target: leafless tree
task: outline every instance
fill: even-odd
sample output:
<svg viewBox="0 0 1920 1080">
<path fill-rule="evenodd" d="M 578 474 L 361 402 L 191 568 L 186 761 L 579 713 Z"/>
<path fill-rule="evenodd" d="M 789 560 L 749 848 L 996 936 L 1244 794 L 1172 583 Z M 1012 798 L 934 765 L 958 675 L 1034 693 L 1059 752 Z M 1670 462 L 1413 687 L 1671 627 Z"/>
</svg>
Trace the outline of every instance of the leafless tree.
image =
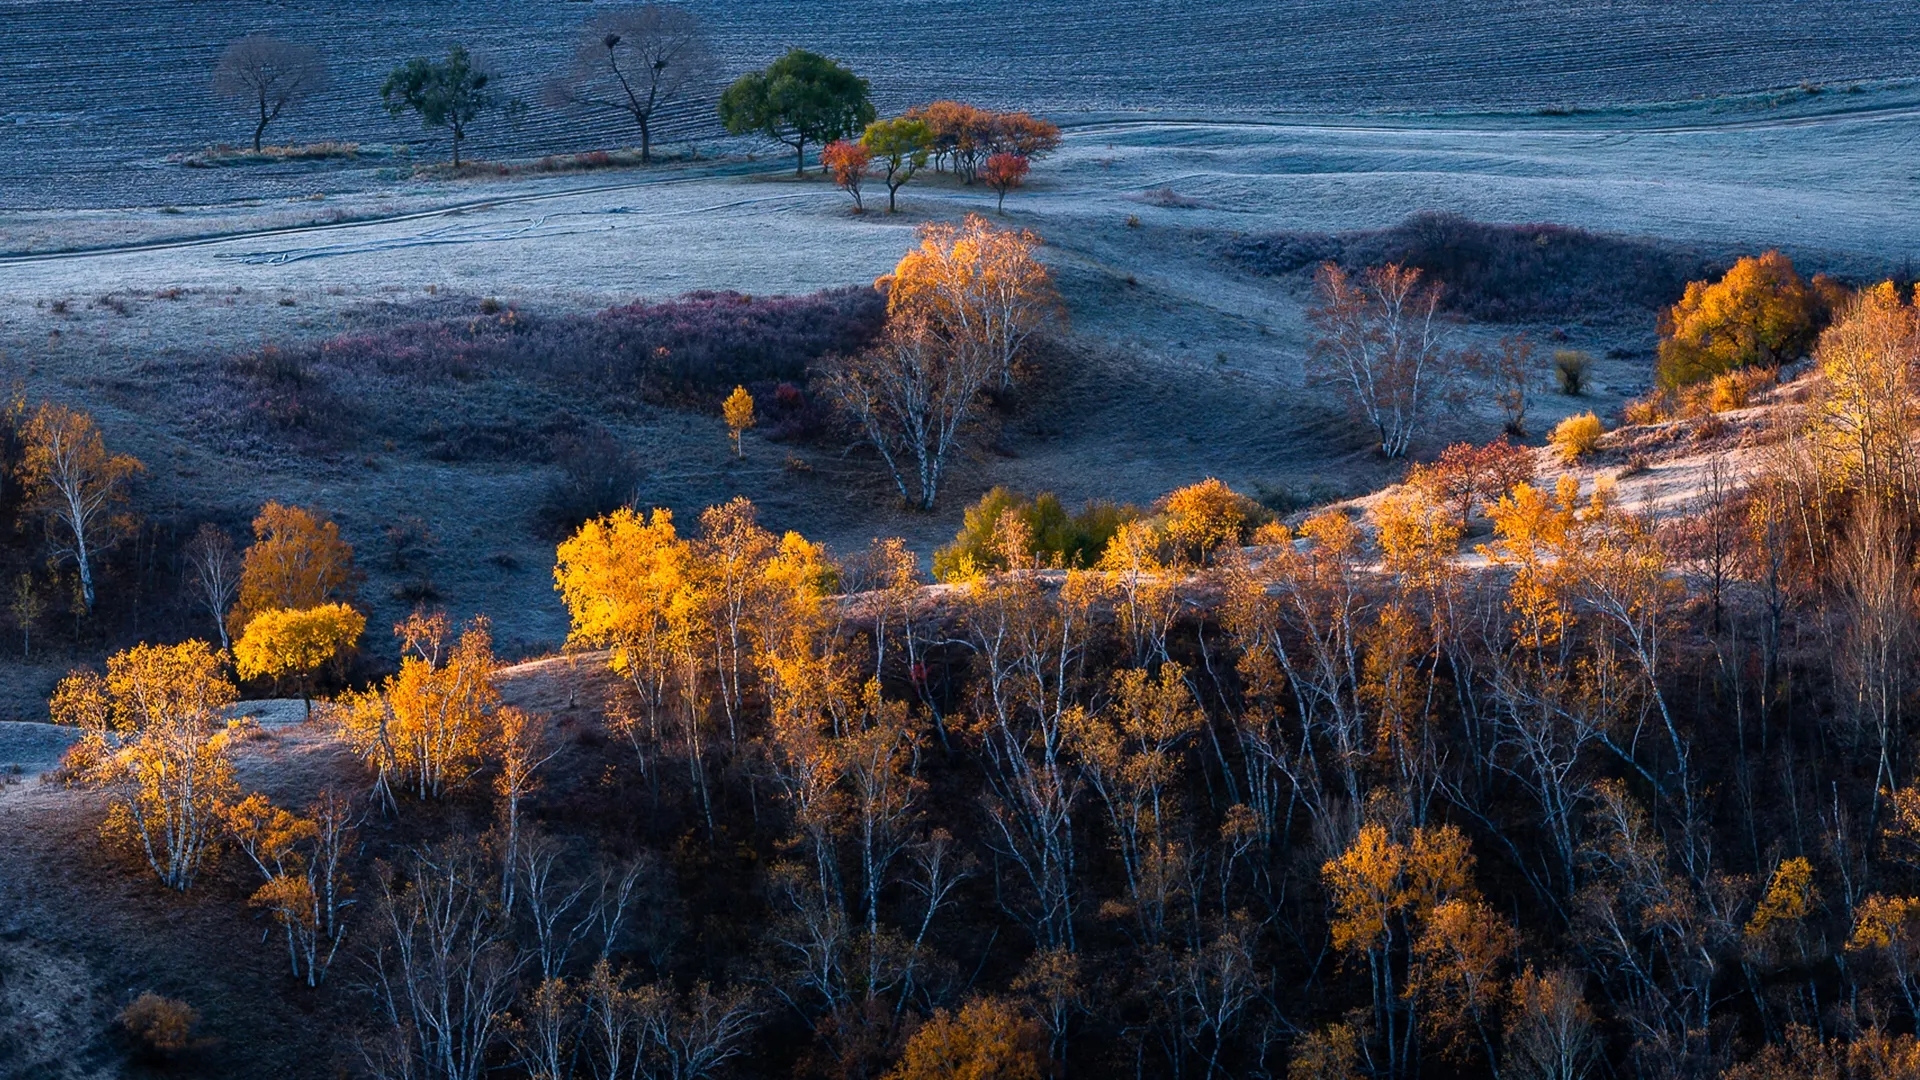
<svg viewBox="0 0 1920 1080">
<path fill-rule="evenodd" d="M 650 163 L 655 123 L 663 109 L 707 86 L 715 69 L 698 19 L 688 10 L 676 6 L 652 4 L 602 15 L 584 26 L 573 71 L 550 87 L 549 96 L 555 103 L 619 111 L 630 115 L 641 132 L 641 163 Z"/>
<path fill-rule="evenodd" d="M 216 63 L 213 75 L 213 89 L 218 96 L 243 103 L 257 119 L 252 141 L 254 152 L 260 152 L 265 129 L 290 105 L 322 90 L 328 81 L 328 70 L 318 51 L 308 46 L 258 34 L 238 39 L 227 46 Z"/>
<path fill-rule="evenodd" d="M 242 563 L 231 537 L 226 530 L 207 522 L 201 526 L 185 548 L 184 555 L 190 577 L 190 591 L 196 604 L 207 611 L 217 629 L 222 649 L 229 649 L 231 645 L 227 627 L 227 614 L 237 595 Z"/>
<path fill-rule="evenodd" d="M 1885 791 L 1897 786 L 1892 764 L 1892 741 L 1903 727 L 1901 709 L 1911 668 L 1910 646 L 1915 628 L 1913 571 L 1907 558 L 1908 540 L 1896 509 L 1877 497 L 1864 497 L 1835 558 L 1842 628 L 1834 658 L 1836 683 L 1844 703 L 1843 716 L 1860 733 L 1871 733 L 1877 745 L 1876 786 Z"/>
<path fill-rule="evenodd" d="M 895 318 L 882 343 L 854 357 L 841 360 L 828 371 L 826 392 L 857 425 L 885 462 L 903 499 L 925 510 L 933 509 L 950 458 L 982 411 L 981 392 L 998 371 L 984 350 L 948 348 L 920 318 Z"/>
<path fill-rule="evenodd" d="M 1357 279 L 1330 261 L 1316 274 L 1316 304 L 1307 314 L 1316 334 L 1309 351 L 1314 374 L 1336 385 L 1358 416 L 1377 431 L 1381 452 L 1390 459 L 1403 455 L 1460 361 L 1460 355 L 1446 347 L 1439 312 L 1440 288 L 1422 281 L 1421 271 L 1396 264 L 1366 269 Z"/>
<path fill-rule="evenodd" d="M 522 835 L 513 863 L 521 880 L 515 896 L 531 922 L 535 943 L 535 955 L 543 980 L 561 976 L 572 950 L 591 929 L 596 917 L 592 905 L 582 908 L 589 889 L 589 881 L 567 878 L 561 863 L 566 848 L 555 839 L 531 832 Z"/>
</svg>

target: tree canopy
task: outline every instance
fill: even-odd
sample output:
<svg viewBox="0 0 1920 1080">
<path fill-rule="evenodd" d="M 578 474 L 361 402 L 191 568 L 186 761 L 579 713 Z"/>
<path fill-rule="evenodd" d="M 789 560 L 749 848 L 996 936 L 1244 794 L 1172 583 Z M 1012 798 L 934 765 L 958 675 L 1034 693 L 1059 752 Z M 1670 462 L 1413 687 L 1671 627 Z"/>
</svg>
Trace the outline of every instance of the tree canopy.
<svg viewBox="0 0 1920 1080">
<path fill-rule="evenodd" d="M 464 46 L 453 46 L 446 60 L 438 62 L 419 56 L 392 70 L 382 87 L 381 96 L 390 113 L 396 117 L 410 111 L 418 115 L 426 126 L 447 129 L 451 132 L 453 166 L 459 166 L 461 147 L 470 126 L 486 114 L 498 111 L 515 111 L 520 104 L 499 88 L 495 74 L 474 61 Z"/>
<path fill-rule="evenodd" d="M 804 172 L 806 145 L 820 145 L 858 135 L 877 116 L 870 99 L 868 81 L 832 59 L 796 47 L 764 69 L 740 77 L 721 95 L 719 117 L 728 132 L 738 135 L 758 133 L 794 148 L 796 155 L 796 176 Z"/>
</svg>

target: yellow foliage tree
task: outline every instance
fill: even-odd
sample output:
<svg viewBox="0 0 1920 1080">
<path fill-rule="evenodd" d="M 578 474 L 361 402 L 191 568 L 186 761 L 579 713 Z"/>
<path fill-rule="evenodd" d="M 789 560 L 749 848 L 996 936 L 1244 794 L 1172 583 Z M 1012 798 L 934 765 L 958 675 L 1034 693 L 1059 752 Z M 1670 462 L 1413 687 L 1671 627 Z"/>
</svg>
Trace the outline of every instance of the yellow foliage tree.
<svg viewBox="0 0 1920 1080">
<path fill-rule="evenodd" d="M 174 646 L 140 645 L 109 657 L 106 674 L 79 671 L 60 682 L 49 705 L 54 722 L 79 726 L 83 733 L 67 762 L 80 777 L 105 788 L 111 800 L 103 834 L 134 847 L 166 886 L 180 891 L 189 887 L 221 835 L 222 809 L 237 792 L 230 759 L 231 726 L 225 712 L 238 693 L 222 672 L 222 657 L 203 641 L 190 641 Z"/>
<path fill-rule="evenodd" d="M 313 680 L 322 668 L 351 653 L 365 630 L 365 617 L 350 605 L 335 603 L 304 609 L 273 609 L 260 612 L 250 619 L 234 647 L 235 669 L 242 679 L 265 678 L 275 680 L 290 677 L 296 679 L 310 717 Z"/>
<path fill-rule="evenodd" d="M 1348 850 L 1323 865 L 1322 878 L 1336 912 L 1329 925 L 1336 949 L 1366 956 L 1374 997 L 1375 1027 L 1389 1060 L 1398 1063 L 1406 1050 L 1403 1033 L 1412 1020 L 1405 1006 L 1417 996 L 1439 997 L 1443 1021 L 1473 1021 L 1482 1015 L 1492 992 L 1493 967 L 1512 947 L 1495 931 L 1465 924 L 1493 913 L 1479 902 L 1471 880 L 1474 859 L 1465 836 L 1453 825 L 1413 829 L 1409 840 L 1396 839 L 1384 824 L 1364 824 Z M 1395 972 L 1410 957 L 1413 964 L 1404 979 Z"/>
<path fill-rule="evenodd" d="M 24 448 L 17 468 L 22 489 L 48 521 L 55 562 L 72 561 L 78 573 L 84 607 L 90 614 L 95 604 L 94 569 L 96 557 L 112 544 L 126 523 L 121 511 L 130 481 L 144 469 L 140 461 L 128 455 L 110 455 L 90 414 L 50 402 L 39 407 L 19 433 Z"/>
<path fill-rule="evenodd" d="M 1798 358 L 1812 346 L 1818 328 L 1819 298 L 1796 273 L 1791 260 L 1776 250 L 1741 259 L 1716 283 L 1690 282 L 1682 299 L 1662 317 L 1656 379 L 1662 388 L 1671 389 L 1703 381 L 1736 368 L 1758 365 L 1773 366 Z"/>
<path fill-rule="evenodd" d="M 888 292 L 888 319 L 895 322 L 922 321 L 944 348 L 977 357 L 981 365 L 996 373 L 1002 388 L 1010 386 L 1028 341 L 1043 327 L 1064 322 L 1064 310 L 1048 272 L 1034 255 L 1041 239 L 1029 231 L 997 229 L 984 218 L 970 213 L 961 225 L 933 224 L 921 228 L 921 245 L 898 263 L 893 273 L 879 282 Z"/>
<path fill-rule="evenodd" d="M 1781 861 L 1772 874 L 1766 889 L 1744 929 L 1745 936 L 1751 941 L 1763 938 L 1772 930 L 1783 923 L 1797 923 L 1806 919 L 1819 899 L 1819 894 L 1813 883 L 1813 867 L 1806 857 L 1795 857 Z"/>
<path fill-rule="evenodd" d="M 1886 501 L 1909 500 L 1920 486 L 1913 442 L 1920 422 L 1920 309 L 1903 301 L 1891 281 L 1866 289 L 1820 337 L 1816 353 L 1822 378 L 1809 415 L 1809 435 L 1825 480 L 1836 490 L 1852 489 Z"/>
<path fill-rule="evenodd" d="M 403 658 L 399 672 L 371 691 L 348 697 L 340 716 L 344 740 L 377 773 L 377 788 L 391 803 L 394 786 L 403 786 L 420 799 L 437 799 L 465 783 L 480 767 L 496 743 L 498 694 L 491 677 L 496 665 L 488 625 L 483 618 L 469 623 L 454 646 L 445 648 L 446 620 L 416 617 L 395 629 L 414 652 Z"/>
<path fill-rule="evenodd" d="M 743 457 L 742 437 L 744 432 L 755 425 L 755 401 L 744 386 L 737 386 L 723 403 L 722 412 L 731 436 L 736 458 Z"/>
<path fill-rule="evenodd" d="M 1220 549 L 1240 543 L 1249 525 L 1253 524 L 1259 507 L 1217 479 L 1207 478 L 1199 483 L 1180 488 L 1167 496 L 1164 504 L 1167 538 L 1185 555 L 1202 563 Z"/>
<path fill-rule="evenodd" d="M 338 526 L 311 510 L 268 502 L 253 521 L 254 543 L 245 551 L 236 604 L 227 621 L 232 638 L 241 638 L 249 621 L 263 611 L 278 609 L 304 609 L 350 598 L 354 575 L 353 548 L 340 537 Z"/>
<path fill-rule="evenodd" d="M 886 1080 L 1040 1080 L 1047 1072 L 1046 1034 L 1039 1024 L 1020 1015 L 1011 1005 L 993 998 L 977 998 L 965 1004 L 956 1016 L 941 1008 L 913 1034 L 896 1066 L 886 1074 Z"/>
<path fill-rule="evenodd" d="M 641 698 L 648 731 L 656 738 L 672 680 L 675 650 L 684 636 L 681 620 L 691 607 L 686 595 L 692 584 L 692 547 L 676 533 L 671 510 L 655 509 L 645 517 L 628 507 L 587 522 L 559 547 L 554 579 L 571 616 L 570 644 L 610 649 L 612 670 L 628 678 Z"/>
</svg>

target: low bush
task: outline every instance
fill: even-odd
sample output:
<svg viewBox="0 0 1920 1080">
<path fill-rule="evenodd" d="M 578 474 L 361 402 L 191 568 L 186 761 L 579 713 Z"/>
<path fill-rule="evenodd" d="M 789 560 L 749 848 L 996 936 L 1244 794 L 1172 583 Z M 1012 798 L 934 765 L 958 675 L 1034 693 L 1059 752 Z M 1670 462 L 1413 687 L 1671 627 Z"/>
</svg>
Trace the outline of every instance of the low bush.
<svg viewBox="0 0 1920 1080">
<path fill-rule="evenodd" d="M 1654 240 L 1606 235 L 1553 224 L 1494 224 L 1473 221 L 1456 214 L 1425 212 L 1386 229 L 1337 233 L 1292 232 L 1235 240 L 1228 249 L 1231 257 L 1258 272 L 1275 276 L 1311 273 L 1316 265 L 1330 260 L 1351 271 L 1395 262 L 1416 269 L 1444 286 L 1442 304 L 1453 313 L 1489 321 L 1608 319 L 1636 316 L 1671 305 L 1682 296 L 1689 281 L 1712 272 L 1716 267 L 1699 251 Z"/>
<path fill-rule="evenodd" d="M 962 580 L 982 571 L 1007 569 L 1008 563 L 1000 534 L 1001 516 L 1009 511 L 1018 516 L 1028 531 L 1029 541 L 1025 554 L 1043 564 L 1070 567 L 1090 566 L 1097 561 L 1122 524 L 1141 516 L 1138 508 L 1105 501 L 1090 502 L 1075 514 L 1067 511 L 1056 495 L 1047 492 L 1032 498 L 1003 487 L 994 487 L 964 513 L 963 524 L 952 543 L 934 552 L 932 563 L 935 577 L 942 581 Z"/>
<path fill-rule="evenodd" d="M 1558 389 L 1563 395 L 1576 397 L 1584 394 L 1593 360 L 1591 354 L 1578 350 L 1556 350 L 1553 359 L 1553 369 Z"/>
<path fill-rule="evenodd" d="M 1723 412 L 1747 407 L 1756 397 L 1777 384 L 1777 370 L 1770 368 L 1747 368 L 1724 373 L 1715 377 L 1709 385 L 1707 392 L 1707 408 L 1713 412 Z"/>
<path fill-rule="evenodd" d="M 644 472 L 636 455 L 603 427 L 591 426 L 558 434 L 552 440 L 548 456 L 558 473 L 538 511 L 541 519 L 557 536 L 569 533 L 583 522 L 635 502 Z"/>
<path fill-rule="evenodd" d="M 1557 425 L 1550 437 L 1550 444 L 1565 462 L 1571 463 L 1579 458 L 1590 454 L 1597 448 L 1604 431 L 1602 423 L 1593 412 L 1567 417 Z"/>
<path fill-rule="evenodd" d="M 119 1023 L 137 1049 L 145 1055 L 164 1058 L 173 1056 L 190 1048 L 194 1041 L 194 1031 L 199 1021 L 198 1012 L 186 1003 L 149 992 L 140 995 L 119 1014 Z"/>
<path fill-rule="evenodd" d="M 1272 513 L 1256 501 L 1236 492 L 1214 477 L 1182 488 L 1166 496 L 1157 506 L 1163 518 L 1163 528 L 1167 541 L 1184 557 L 1203 563 L 1222 548 L 1239 546 L 1261 525 L 1273 519 Z"/>
</svg>

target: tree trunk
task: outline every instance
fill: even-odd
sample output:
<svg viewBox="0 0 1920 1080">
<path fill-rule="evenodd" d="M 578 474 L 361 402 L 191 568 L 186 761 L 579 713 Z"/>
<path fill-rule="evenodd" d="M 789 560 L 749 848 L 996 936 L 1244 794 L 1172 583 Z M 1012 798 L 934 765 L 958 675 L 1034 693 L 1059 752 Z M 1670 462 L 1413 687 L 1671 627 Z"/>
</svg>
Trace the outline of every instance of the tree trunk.
<svg viewBox="0 0 1920 1080">
<path fill-rule="evenodd" d="M 641 119 L 639 123 L 641 135 L 641 156 L 640 161 L 642 165 L 652 164 L 650 148 L 650 126 L 646 119 Z"/>
</svg>

